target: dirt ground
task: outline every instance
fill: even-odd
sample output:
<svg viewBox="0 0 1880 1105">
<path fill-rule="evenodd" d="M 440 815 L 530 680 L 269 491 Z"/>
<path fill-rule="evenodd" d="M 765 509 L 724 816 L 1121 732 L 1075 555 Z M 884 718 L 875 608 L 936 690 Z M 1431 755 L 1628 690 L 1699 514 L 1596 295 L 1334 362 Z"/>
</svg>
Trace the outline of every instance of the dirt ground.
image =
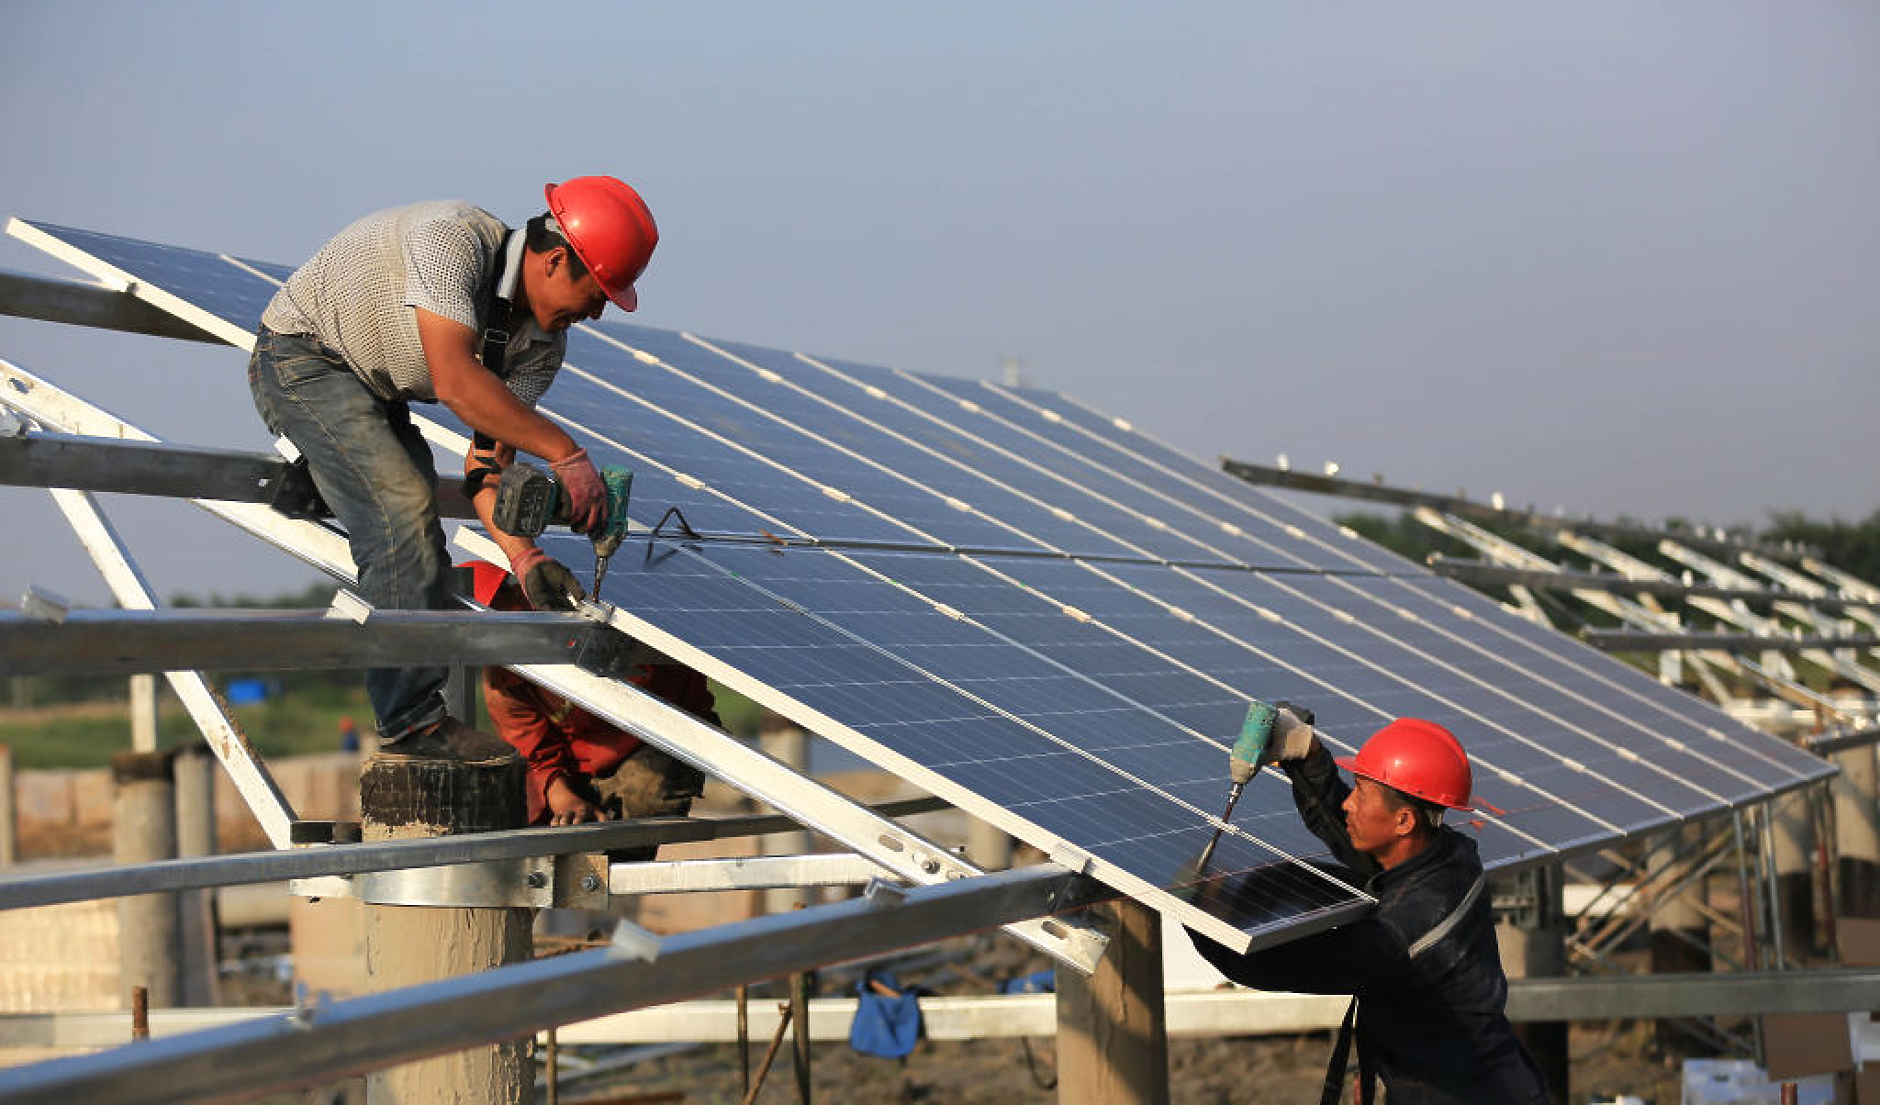
<svg viewBox="0 0 1880 1105">
<path fill-rule="evenodd" d="M 862 1055 L 841 1041 L 815 1044 L 810 1061 L 813 1100 L 832 1103 L 919 1102 L 988 1105 L 1057 1102 L 1055 1041 L 1042 1038 L 1029 1040 L 921 1041 L 906 1060 L 891 1060 Z M 1329 1031 L 1287 1036 L 1173 1038 L 1169 1043 L 1170 1100 L 1180 1105 L 1222 1105 L 1246 1102 L 1318 1102 L 1333 1040 Z M 1657 1056 L 1653 1021 L 1580 1023 L 1570 1028 L 1571 1102 L 1608 1101 L 1625 1093 L 1655 1105 L 1677 1105 L 1680 1099 L 1680 1064 Z M 576 1080 L 558 1094 L 563 1103 L 641 1100 L 737 1104 L 742 1096 L 737 1046 L 714 1043 L 638 1064 L 616 1077 Z M 1049 965 L 1041 955 L 1010 940 L 969 938 L 913 952 L 891 967 L 900 982 L 929 992 L 961 995 L 993 992 L 993 980 L 1020 977 Z M 753 988 L 750 1063 L 755 1072 L 777 1025 L 774 1009 L 782 991 L 760 997 Z M 786 1038 L 756 1100 L 780 1105 L 796 1100 L 790 1041 Z M 837 968 L 817 980 L 821 997 L 850 993 L 854 970 Z"/>
<path fill-rule="evenodd" d="M 811 1058 L 813 1099 L 831 1103 L 915 1102 L 1020 1105 L 1058 1101 L 1056 1090 L 1044 1088 L 1057 1074 L 1051 1040 L 1030 1040 L 1031 1065 L 1023 1041 L 1001 1039 L 958 1042 L 923 1041 L 905 1061 L 866 1057 L 841 1044 L 818 1044 Z M 1253 1102 L 1317 1102 L 1332 1041 L 1327 1032 L 1299 1036 L 1177 1039 L 1169 1041 L 1171 1100 L 1182 1105 L 1223 1105 Z M 1678 1068 L 1651 1057 L 1649 1024 L 1574 1026 L 1571 1102 L 1609 1101 L 1619 1094 L 1634 1094 L 1656 1105 L 1675 1105 L 1679 1100 Z M 695 1103 L 737 1103 L 741 1096 L 736 1046 L 713 1045 L 637 1065 L 630 1076 L 602 1086 L 574 1083 L 561 1090 L 561 1102 L 597 1102 L 639 1097 Z M 787 1041 L 757 1100 L 779 1104 L 795 1100 L 795 1077 Z M 767 1038 L 753 1042 L 753 1067 L 760 1060 Z"/>
</svg>

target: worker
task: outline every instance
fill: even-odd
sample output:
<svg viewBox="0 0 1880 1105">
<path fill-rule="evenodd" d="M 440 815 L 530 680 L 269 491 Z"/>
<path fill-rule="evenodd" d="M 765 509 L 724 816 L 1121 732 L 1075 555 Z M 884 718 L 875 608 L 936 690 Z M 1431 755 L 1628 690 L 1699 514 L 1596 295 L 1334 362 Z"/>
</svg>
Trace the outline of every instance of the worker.
<svg viewBox="0 0 1880 1105">
<path fill-rule="evenodd" d="M 1332 758 L 1312 728 L 1312 711 L 1282 703 L 1272 753 L 1291 781 L 1295 803 L 1306 825 L 1378 903 L 1373 913 L 1347 924 L 1242 956 L 1197 935 L 1194 944 L 1206 959 L 1232 981 L 1264 990 L 1354 994 L 1326 1079 L 1326 1100 L 1336 1101 L 1343 1082 L 1355 1012 L 1361 1102 L 1372 1101 L 1373 1078 L 1383 1081 L 1389 1103 L 1543 1103 L 1549 1100 L 1543 1077 L 1504 1014 L 1507 984 L 1500 962 L 1483 870 L 1473 838 L 1442 822 L 1447 809 L 1469 810 L 1472 772 L 1462 745 L 1445 727 L 1423 719 L 1401 718 L 1379 729 L 1353 757 Z M 1354 784 L 1343 782 L 1336 767 L 1352 771 Z"/>
<path fill-rule="evenodd" d="M 603 481 L 582 446 L 533 408 L 560 368 L 570 325 L 599 317 L 609 300 L 626 312 L 637 309 L 636 283 L 658 240 L 647 205 L 631 187 L 611 177 L 589 176 L 545 188 L 548 210 L 517 231 L 482 209 L 457 201 L 425 202 L 370 214 L 344 229 L 296 271 L 266 306 L 249 366 L 250 387 L 263 421 L 296 448 L 321 496 L 346 531 L 363 597 L 377 609 L 448 608 L 454 600 L 435 498 L 436 473 L 429 447 L 411 421 L 410 402 L 441 402 L 475 433 L 465 462 L 465 489 L 535 608 L 565 608 L 584 596 L 572 573 L 529 540 L 496 530 L 491 518 L 497 475 L 521 450 L 548 461 L 573 503 L 574 528 L 585 533 L 605 524 L 607 503 Z M 441 691 L 448 673 L 442 665 L 368 671 L 366 688 L 378 721 L 382 756 L 498 763 L 515 759 L 509 745 L 448 715 Z"/>
<path fill-rule="evenodd" d="M 565 825 L 604 820 L 686 815 L 703 788 L 702 772 L 504 668 L 493 665 L 484 669 L 485 702 L 497 733 L 521 755 L 527 767 L 526 784 L 529 825 Z M 714 725 L 721 725 L 707 679 L 690 667 L 669 663 L 638 663 L 620 677 Z M 530 605 L 507 571 L 486 561 L 471 562 L 474 595 L 481 603 L 499 610 L 527 610 Z M 622 858 L 653 858 L 651 849 Z"/>
</svg>

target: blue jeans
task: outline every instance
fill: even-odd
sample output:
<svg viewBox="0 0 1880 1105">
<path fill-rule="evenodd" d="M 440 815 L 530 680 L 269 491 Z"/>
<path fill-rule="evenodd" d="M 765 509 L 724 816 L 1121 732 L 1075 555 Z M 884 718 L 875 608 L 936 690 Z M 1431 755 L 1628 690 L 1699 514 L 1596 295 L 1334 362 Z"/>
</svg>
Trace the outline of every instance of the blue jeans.
<svg viewBox="0 0 1880 1105">
<path fill-rule="evenodd" d="M 307 460 L 311 478 L 347 533 L 362 596 L 377 609 L 446 609 L 454 606 L 444 539 L 435 504 L 436 472 L 430 448 L 411 421 L 407 404 L 377 398 L 339 355 L 310 335 L 279 335 L 262 327 L 249 366 L 249 381 L 255 404 L 270 432 L 290 439 Z M 368 669 L 367 689 L 383 739 L 391 742 L 443 719 L 447 711 L 441 690 L 448 675 L 445 667 Z"/>
</svg>

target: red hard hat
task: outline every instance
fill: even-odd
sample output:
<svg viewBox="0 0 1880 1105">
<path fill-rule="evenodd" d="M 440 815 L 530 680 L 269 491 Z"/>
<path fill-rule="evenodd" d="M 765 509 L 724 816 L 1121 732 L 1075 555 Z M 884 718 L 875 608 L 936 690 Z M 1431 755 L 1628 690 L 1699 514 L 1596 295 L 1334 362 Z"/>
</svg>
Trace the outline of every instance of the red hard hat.
<svg viewBox="0 0 1880 1105">
<path fill-rule="evenodd" d="M 548 208 L 575 253 L 594 276 L 610 300 L 626 311 L 636 311 L 638 300 L 634 284 L 645 268 L 658 242 L 658 232 L 649 208 L 633 188 L 610 176 L 584 176 L 544 187 Z"/>
<path fill-rule="evenodd" d="M 1339 757 L 1335 762 L 1353 773 L 1425 801 L 1456 809 L 1470 809 L 1472 774 L 1467 756 L 1458 740 L 1445 727 L 1423 719 L 1403 718 L 1391 722 L 1368 739 L 1355 757 Z"/>
</svg>

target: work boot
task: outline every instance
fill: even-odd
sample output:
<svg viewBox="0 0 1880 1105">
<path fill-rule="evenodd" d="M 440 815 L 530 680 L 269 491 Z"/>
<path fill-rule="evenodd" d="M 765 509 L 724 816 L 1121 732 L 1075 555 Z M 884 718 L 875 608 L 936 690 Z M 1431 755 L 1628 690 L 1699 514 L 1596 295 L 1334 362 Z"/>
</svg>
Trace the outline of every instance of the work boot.
<svg viewBox="0 0 1880 1105">
<path fill-rule="evenodd" d="M 643 744 L 609 775 L 595 778 L 593 782 L 605 809 L 613 816 L 623 820 L 659 817 L 682 817 L 688 814 L 693 801 L 702 793 L 705 776 L 701 771 L 648 744 Z M 617 862 L 639 862 L 653 859 L 658 846 L 609 851 L 610 859 Z"/>
<path fill-rule="evenodd" d="M 426 729 L 411 733 L 395 740 L 382 742 L 377 758 L 392 760 L 434 759 L 459 761 L 472 766 L 494 766 L 516 761 L 519 757 L 514 748 L 504 740 L 479 731 L 447 715 L 442 721 Z"/>
<path fill-rule="evenodd" d="M 648 744 L 642 744 L 611 773 L 594 779 L 595 787 L 603 801 L 618 818 L 628 819 L 687 815 L 692 803 L 702 792 L 704 777 L 702 772 Z"/>
</svg>

